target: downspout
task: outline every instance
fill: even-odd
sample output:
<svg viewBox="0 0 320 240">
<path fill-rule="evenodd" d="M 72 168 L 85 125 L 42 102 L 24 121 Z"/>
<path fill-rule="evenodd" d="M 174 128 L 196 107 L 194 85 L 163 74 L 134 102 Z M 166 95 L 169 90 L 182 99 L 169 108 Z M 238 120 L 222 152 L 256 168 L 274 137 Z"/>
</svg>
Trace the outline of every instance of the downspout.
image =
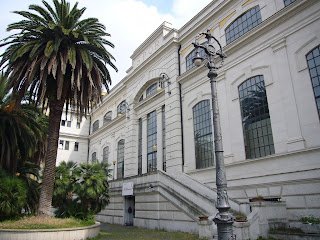
<svg viewBox="0 0 320 240">
<path fill-rule="evenodd" d="M 87 163 L 89 163 L 89 159 L 90 145 L 90 139 L 91 125 L 91 115 L 90 117 L 89 124 L 89 128 L 88 143 L 88 148 L 87 159 Z"/>
<path fill-rule="evenodd" d="M 180 83 L 179 84 L 179 92 L 180 110 L 180 118 L 181 126 L 181 141 L 182 149 L 181 147 L 182 161 L 182 172 L 184 172 L 184 143 L 183 126 L 183 119 L 182 102 L 182 87 Z M 181 76 L 180 55 L 181 46 L 180 44 L 178 51 L 178 76 Z"/>
</svg>

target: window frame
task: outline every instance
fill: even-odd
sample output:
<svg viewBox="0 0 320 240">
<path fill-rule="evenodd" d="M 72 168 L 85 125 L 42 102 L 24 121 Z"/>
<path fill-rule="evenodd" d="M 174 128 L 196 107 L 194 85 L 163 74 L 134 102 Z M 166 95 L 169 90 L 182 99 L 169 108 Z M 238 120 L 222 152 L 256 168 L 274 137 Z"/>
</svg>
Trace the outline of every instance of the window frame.
<svg viewBox="0 0 320 240">
<path fill-rule="evenodd" d="M 92 133 L 96 132 L 99 128 L 99 120 L 96 120 L 92 125 Z"/>
<path fill-rule="evenodd" d="M 109 111 L 104 115 L 103 120 L 103 125 L 107 124 L 112 121 L 112 111 Z"/>
<path fill-rule="evenodd" d="M 124 163 L 125 145 L 125 141 L 126 140 L 122 139 L 118 141 L 117 156 L 117 179 L 125 178 L 124 177 Z"/>
<path fill-rule="evenodd" d="M 153 172 L 157 170 L 157 150 L 158 149 L 154 150 L 153 146 L 157 146 L 157 114 L 156 110 L 154 110 L 147 115 L 147 172 Z"/>
</svg>

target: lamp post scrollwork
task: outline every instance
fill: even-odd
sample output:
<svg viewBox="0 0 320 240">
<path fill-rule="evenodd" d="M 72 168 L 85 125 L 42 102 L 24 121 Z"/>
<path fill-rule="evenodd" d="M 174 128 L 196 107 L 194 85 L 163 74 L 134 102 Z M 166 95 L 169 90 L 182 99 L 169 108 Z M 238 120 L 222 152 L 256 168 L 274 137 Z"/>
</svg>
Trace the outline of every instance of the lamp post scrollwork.
<svg viewBox="0 0 320 240">
<path fill-rule="evenodd" d="M 194 43 L 193 44 L 196 50 L 196 55 L 192 61 L 196 66 L 200 66 L 204 60 L 199 53 L 199 49 L 203 49 L 207 58 L 206 66 L 209 70 L 208 76 L 210 80 L 212 100 L 213 117 L 214 139 L 216 163 L 216 174 L 217 196 L 216 208 L 219 210 L 213 220 L 217 224 L 218 232 L 218 240 L 226 240 L 235 239 L 233 232 L 233 226 L 234 218 L 229 211 L 230 208 L 227 191 L 227 182 L 224 162 L 222 138 L 220 120 L 220 116 L 218 104 L 216 81 L 217 74 L 216 70 L 222 67 L 226 56 L 223 52 L 221 45 L 217 39 L 208 30 L 207 32 L 198 34 Z M 198 39 L 203 35 L 208 41 L 206 45 L 200 45 Z M 216 58 L 221 60 L 219 66 L 216 66 L 215 62 Z M 219 46 L 217 50 L 215 46 Z"/>
</svg>

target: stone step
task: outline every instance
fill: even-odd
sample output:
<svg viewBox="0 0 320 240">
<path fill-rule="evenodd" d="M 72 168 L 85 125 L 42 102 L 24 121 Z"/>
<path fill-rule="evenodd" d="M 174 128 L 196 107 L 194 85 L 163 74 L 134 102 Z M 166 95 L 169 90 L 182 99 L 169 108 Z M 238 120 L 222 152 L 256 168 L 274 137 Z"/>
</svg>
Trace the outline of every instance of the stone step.
<svg viewBox="0 0 320 240">
<path fill-rule="evenodd" d="M 320 238 L 320 234 L 302 233 L 291 233 L 281 232 L 278 232 L 274 233 L 269 233 L 269 237 L 271 238 L 271 237 L 277 240 L 319 240 Z"/>
</svg>

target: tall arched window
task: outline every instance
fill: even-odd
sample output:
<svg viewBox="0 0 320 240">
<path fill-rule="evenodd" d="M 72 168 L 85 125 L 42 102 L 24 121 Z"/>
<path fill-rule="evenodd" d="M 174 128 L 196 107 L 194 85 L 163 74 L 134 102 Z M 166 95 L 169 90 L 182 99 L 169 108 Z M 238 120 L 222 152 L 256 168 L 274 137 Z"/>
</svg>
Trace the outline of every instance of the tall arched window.
<svg viewBox="0 0 320 240">
<path fill-rule="evenodd" d="M 147 97 L 151 95 L 157 91 L 157 89 L 158 83 L 155 83 L 151 85 L 146 91 L 146 97 Z"/>
<path fill-rule="evenodd" d="M 97 161 L 96 156 L 96 152 L 93 152 L 92 155 L 92 163 L 95 163 Z"/>
<path fill-rule="evenodd" d="M 226 39 L 226 43 L 228 44 L 235 40 L 256 26 L 262 22 L 262 20 L 259 6 L 257 6 L 249 10 L 240 16 L 235 20 L 227 27 L 225 31 Z"/>
<path fill-rule="evenodd" d="M 108 163 L 109 155 L 109 146 L 107 146 L 103 148 L 103 158 L 102 162 L 107 163 Z"/>
<path fill-rule="evenodd" d="M 243 130 L 245 146 L 246 158 L 249 159 L 261 157 L 272 154 L 275 152 L 270 118 L 267 98 L 264 80 L 264 76 L 255 76 L 244 81 L 239 87 L 239 95 L 241 111 Z"/>
<path fill-rule="evenodd" d="M 198 169 L 205 168 L 213 166 L 214 157 L 213 146 L 212 126 L 211 121 L 210 100 L 205 100 L 200 102 L 193 107 L 194 134 L 195 149 L 196 167 Z"/>
<path fill-rule="evenodd" d="M 124 176 L 124 156 L 125 140 L 123 139 L 118 142 L 117 159 L 117 179 L 123 178 Z"/>
<path fill-rule="evenodd" d="M 112 112 L 111 111 L 107 112 L 104 116 L 103 120 L 103 124 L 105 124 L 109 123 L 112 119 Z"/>
<path fill-rule="evenodd" d="M 307 61 L 308 66 L 311 79 L 314 93 L 316 103 L 318 111 L 319 119 L 320 117 L 320 44 L 318 47 L 314 48 L 311 52 L 306 55 Z"/>
<path fill-rule="evenodd" d="M 93 132 L 97 131 L 99 128 L 99 120 L 97 120 L 93 123 L 92 132 Z"/>
<path fill-rule="evenodd" d="M 156 171 L 157 169 L 157 115 L 155 110 L 147 115 L 147 142 L 148 140 L 147 149 L 147 165 L 148 163 L 147 170 L 149 172 Z"/>
</svg>

